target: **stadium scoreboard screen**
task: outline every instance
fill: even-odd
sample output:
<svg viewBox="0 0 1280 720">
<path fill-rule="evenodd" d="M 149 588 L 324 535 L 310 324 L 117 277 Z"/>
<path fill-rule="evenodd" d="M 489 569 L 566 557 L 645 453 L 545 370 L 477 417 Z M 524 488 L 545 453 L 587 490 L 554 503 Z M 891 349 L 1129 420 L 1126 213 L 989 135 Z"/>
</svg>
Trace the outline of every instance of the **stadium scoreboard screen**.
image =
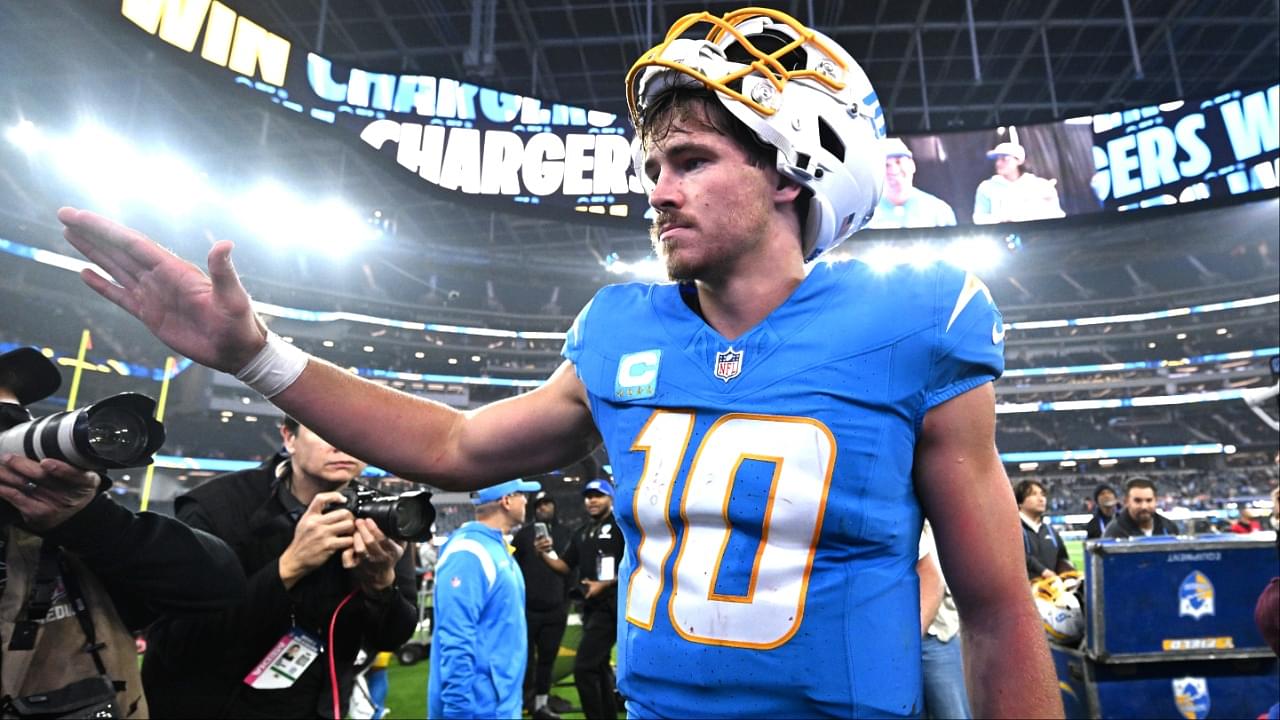
<svg viewBox="0 0 1280 720">
<path fill-rule="evenodd" d="M 327 125 L 436 192 L 494 209 L 532 212 L 571 220 L 578 213 L 638 225 L 652 212 L 633 166 L 632 130 L 626 116 L 563 104 L 441 76 L 393 73 L 341 65 L 323 55 L 298 48 L 266 26 L 219 3 L 177 3 L 154 0 L 122 0 L 117 18 L 136 30 L 139 52 L 169 45 L 169 60 L 189 63 L 193 73 L 236 83 L 253 95 L 245 100 L 267 103 Z M 1052 123 L 940 134 L 900 136 L 914 159 L 914 185 L 949 205 L 958 224 L 1027 220 L 1172 204 L 1276 188 L 1280 153 L 1280 84 Z M 1017 215 L 1003 217 L 982 211 L 979 186 L 993 176 L 992 154 L 1010 144 L 1021 149 L 1026 170 L 1039 178 L 1048 195 L 1043 213 L 1023 206 Z M 896 225 L 873 222 L 873 227 L 926 227 L 950 220 L 929 219 Z"/>
</svg>

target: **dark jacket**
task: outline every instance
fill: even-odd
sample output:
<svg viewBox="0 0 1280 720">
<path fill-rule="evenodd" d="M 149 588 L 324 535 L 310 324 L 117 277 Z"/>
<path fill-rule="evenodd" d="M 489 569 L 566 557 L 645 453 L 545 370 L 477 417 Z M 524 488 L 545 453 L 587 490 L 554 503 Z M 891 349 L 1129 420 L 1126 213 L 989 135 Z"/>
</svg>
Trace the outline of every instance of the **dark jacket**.
<svg viewBox="0 0 1280 720">
<path fill-rule="evenodd" d="M 69 519 L 38 537 L 19 528 L 10 506 L 0 508 L 0 612 L 4 675 L 2 693 L 6 698 L 44 695 L 75 682 L 99 676 L 98 658 L 109 678 L 116 683 L 116 703 L 122 718 L 148 716 L 132 633 L 163 616 L 177 616 L 217 610 L 245 600 L 245 578 L 231 549 L 215 537 L 187 527 L 173 519 L 152 513 L 132 513 L 102 493 Z M 41 558 L 57 547 L 61 558 L 49 607 L 31 641 L 21 648 L 7 643 L 27 618 L 27 608 L 36 590 Z M 85 652 L 86 632 L 79 620 L 90 617 L 98 657 Z"/>
<path fill-rule="evenodd" d="M 163 616 L 190 615 L 215 611 L 245 600 L 246 594 L 245 577 L 228 545 L 207 532 L 192 530 L 168 517 L 150 512 L 134 513 L 118 505 L 105 494 L 97 497 L 78 513 L 43 535 L 46 541 L 54 543 L 71 553 L 88 569 L 94 573 L 107 591 L 127 628 L 133 631 L 141 630 Z M 201 572 L 192 574 L 191 567 L 199 567 Z"/>
<path fill-rule="evenodd" d="M 1042 520 L 1038 530 L 1032 528 L 1025 518 L 1020 518 L 1022 527 L 1026 568 L 1029 579 L 1040 578 L 1045 568 L 1056 573 L 1070 567 L 1068 551 L 1057 532 L 1053 530 L 1046 515 Z"/>
<path fill-rule="evenodd" d="M 1139 537 L 1143 536 L 1143 532 L 1125 509 L 1119 509 L 1113 519 L 1108 525 L 1103 537 L 1109 539 L 1120 538 Z M 1156 512 L 1153 516 L 1153 536 L 1164 535 L 1178 535 L 1178 529 L 1175 523 Z"/>
<path fill-rule="evenodd" d="M 344 713 L 353 687 L 353 660 L 361 647 L 375 651 L 395 650 L 412 635 L 417 619 L 413 560 L 406 552 L 396 567 L 396 585 L 376 598 L 357 591 L 338 615 L 332 645 L 328 639 L 330 620 L 339 605 L 355 587 L 338 554 L 287 591 L 279 576 L 278 560 L 291 541 L 300 511 L 285 504 L 293 499 L 279 475 L 287 475 L 278 456 L 257 468 L 220 476 L 176 500 L 177 517 L 224 539 L 238 556 L 249 582 L 249 601 L 224 612 L 162 622 L 151 631 L 142 674 L 154 717 L 247 717 L 298 718 L 332 717 L 328 651 L 321 653 L 289 689 L 256 690 L 243 683 L 244 678 L 287 632 L 296 625 L 332 648 Z"/>
<path fill-rule="evenodd" d="M 1097 539 L 1102 537 L 1106 528 L 1123 512 L 1122 508 L 1116 507 L 1110 519 L 1105 518 L 1099 510 L 1095 509 L 1089 522 L 1086 526 L 1086 539 Z"/>
<path fill-rule="evenodd" d="M 612 512 L 597 520 L 590 518 L 574 532 L 572 541 L 561 559 L 571 568 L 576 568 L 581 579 L 600 580 L 600 572 L 604 563 L 609 565 L 613 579 L 617 580 L 625 546 L 624 538 Z M 603 610 L 617 612 L 617 584 L 615 583 L 596 596 L 584 601 L 584 611 Z"/>
<path fill-rule="evenodd" d="M 534 522 L 529 522 L 513 535 L 514 557 L 521 569 L 526 585 L 526 609 L 535 612 L 562 612 L 567 614 L 568 609 L 567 594 L 567 577 L 553 570 L 542 557 L 542 553 L 534 547 Z M 561 524 L 554 521 L 547 523 L 555 552 L 560 556 L 566 552 L 571 541 L 571 532 Z"/>
</svg>

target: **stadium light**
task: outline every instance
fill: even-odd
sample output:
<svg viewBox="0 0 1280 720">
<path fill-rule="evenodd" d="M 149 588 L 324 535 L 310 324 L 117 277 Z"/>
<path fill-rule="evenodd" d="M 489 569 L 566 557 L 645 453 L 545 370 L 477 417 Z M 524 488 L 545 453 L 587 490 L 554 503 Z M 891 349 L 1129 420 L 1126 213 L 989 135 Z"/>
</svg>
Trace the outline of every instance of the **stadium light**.
<svg viewBox="0 0 1280 720">
<path fill-rule="evenodd" d="M 29 156 L 41 152 L 47 143 L 42 131 L 31 121 L 26 119 L 20 119 L 16 125 L 6 129 L 5 136 L 8 141 L 16 146 L 25 154 Z"/>
<path fill-rule="evenodd" d="M 942 246 L 925 243 L 916 243 L 908 247 L 885 244 L 876 244 L 855 256 L 866 264 L 876 273 L 886 273 L 899 266 L 906 265 L 921 269 L 938 262 L 945 262 L 957 268 L 976 273 L 988 271 L 998 266 L 1007 252 L 1000 243 L 983 236 L 971 236 L 956 240 Z M 834 255 L 830 260 L 834 262 L 845 258 Z"/>
<path fill-rule="evenodd" d="M 606 270 L 614 274 L 629 274 L 638 279 L 644 279 L 654 281 L 662 281 L 668 278 L 665 265 L 657 258 L 652 256 L 633 262 L 622 261 L 616 254 L 610 254 L 603 263 Z"/>
<path fill-rule="evenodd" d="M 54 168 L 68 182 L 90 196 L 95 204 L 108 213 L 120 214 L 122 204 L 131 189 L 139 159 L 138 154 L 128 142 L 95 123 L 86 121 L 80 124 L 70 137 L 50 142 L 49 149 Z"/>
<path fill-rule="evenodd" d="M 302 203 L 278 181 L 264 180 L 257 183 L 232 203 L 236 207 L 233 212 L 244 228 L 254 233 L 275 247 L 290 247 L 299 240 L 297 227 L 290 227 L 287 219 L 301 208 Z"/>
<path fill-rule="evenodd" d="M 338 198 L 313 199 L 300 197 L 275 181 L 263 181 L 245 191 L 223 196 L 205 173 L 169 150 L 138 145 L 92 120 L 82 121 L 74 131 L 64 136 L 47 136 L 33 122 L 24 119 L 5 131 L 5 138 L 29 155 L 43 154 L 56 173 L 88 196 L 90 204 L 100 211 L 120 216 L 125 205 L 145 206 L 172 220 L 186 219 L 195 208 L 205 207 L 222 216 L 233 215 L 249 231 L 277 247 L 310 249 L 334 258 L 342 258 L 382 236 L 387 220 L 379 212 L 367 217 Z"/>
<path fill-rule="evenodd" d="M 875 245 L 859 256 L 860 260 L 868 265 L 875 273 L 886 273 L 907 260 L 905 251 L 897 247 L 889 245 Z"/>
<path fill-rule="evenodd" d="M 915 243 L 908 249 L 902 257 L 902 261 L 909 263 L 914 268 L 919 269 L 923 269 L 928 267 L 936 262 L 939 256 L 939 252 L 935 247 L 925 243 Z"/>
<path fill-rule="evenodd" d="M 304 241 L 321 254 L 336 259 L 342 259 L 381 237 L 383 231 L 368 222 L 353 208 L 337 198 L 328 198 L 308 210 L 300 208 L 296 216 Z"/>
<path fill-rule="evenodd" d="M 130 181 L 134 191 L 153 209 L 173 220 L 184 218 L 198 205 L 202 205 L 216 199 L 216 191 L 208 181 L 207 176 L 173 153 L 161 151 L 142 159 Z"/>
<path fill-rule="evenodd" d="M 980 236 L 972 236 L 958 239 L 947 244 L 941 251 L 941 256 L 944 261 L 959 268 L 976 273 L 992 270 L 1000 264 L 1007 250 L 1003 250 L 999 244 L 989 238 Z"/>
</svg>

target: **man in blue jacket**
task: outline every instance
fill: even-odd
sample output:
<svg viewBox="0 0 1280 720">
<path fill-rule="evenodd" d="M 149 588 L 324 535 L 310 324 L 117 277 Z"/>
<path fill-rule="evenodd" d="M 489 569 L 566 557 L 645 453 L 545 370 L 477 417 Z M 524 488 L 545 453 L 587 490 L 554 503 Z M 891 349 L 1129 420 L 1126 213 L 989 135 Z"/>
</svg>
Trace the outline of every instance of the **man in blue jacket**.
<svg viewBox="0 0 1280 720">
<path fill-rule="evenodd" d="M 462 525 L 443 546 L 436 568 L 433 633 L 428 692 L 428 718 L 517 718 L 521 715 L 523 682 L 527 658 L 527 633 L 524 613 L 525 591 L 523 576 L 508 548 L 504 535 L 524 521 L 527 499 L 523 493 L 541 490 L 539 483 L 515 479 L 472 493 L 477 520 Z"/>
</svg>

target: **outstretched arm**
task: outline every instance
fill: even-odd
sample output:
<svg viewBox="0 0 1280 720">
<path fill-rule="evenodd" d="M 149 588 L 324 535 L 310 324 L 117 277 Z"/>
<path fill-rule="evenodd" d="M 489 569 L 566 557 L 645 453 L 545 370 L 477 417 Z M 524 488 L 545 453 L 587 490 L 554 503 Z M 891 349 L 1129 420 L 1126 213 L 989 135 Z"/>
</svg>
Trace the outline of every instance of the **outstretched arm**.
<svg viewBox="0 0 1280 720">
<path fill-rule="evenodd" d="M 935 407 L 926 415 L 915 458 L 916 489 L 933 529 L 941 563 L 961 617 L 967 681 L 975 717 L 1062 717 L 1064 712 L 1045 636 L 1031 598 L 1025 574 L 1023 553 L 1015 502 L 994 444 L 994 391 L 990 382 Z"/>
<path fill-rule="evenodd" d="M 327 362 L 311 357 L 301 375 L 271 401 L 338 448 L 405 478 L 455 490 L 471 489 L 512 477 L 555 469 L 584 456 L 599 443 L 584 389 L 568 363 L 562 365 L 542 388 L 467 413 L 363 380 Z M 112 281 L 89 269 L 81 273 L 88 286 L 141 320 L 156 337 L 179 353 L 211 368 L 234 373 L 245 367 L 266 344 L 266 328 L 253 312 L 251 301 L 230 261 L 231 243 L 217 242 L 208 255 L 209 274 L 166 250 L 142 234 L 86 211 L 64 208 L 58 212 L 69 243 L 112 276 Z"/>
</svg>

